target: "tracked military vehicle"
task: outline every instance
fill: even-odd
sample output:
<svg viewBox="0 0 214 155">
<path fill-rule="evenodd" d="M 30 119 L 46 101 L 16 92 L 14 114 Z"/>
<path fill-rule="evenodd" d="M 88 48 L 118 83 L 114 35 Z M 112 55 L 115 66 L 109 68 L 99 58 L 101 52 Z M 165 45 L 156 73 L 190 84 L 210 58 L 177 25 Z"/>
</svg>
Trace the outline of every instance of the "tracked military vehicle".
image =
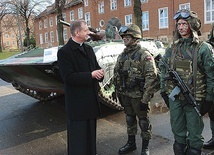
<svg viewBox="0 0 214 155">
<path fill-rule="evenodd" d="M 41 101 L 45 101 L 53 99 L 60 96 L 64 95 L 64 85 L 59 74 L 57 63 L 57 52 L 60 46 L 46 49 L 36 49 L 30 50 L 0 61 L 0 78 L 7 82 L 11 83 L 15 89 L 27 95 L 37 99 Z M 114 86 L 112 85 L 113 69 L 116 62 L 117 56 L 123 51 L 124 47 L 123 43 L 118 41 L 117 42 L 109 41 L 102 41 L 92 42 L 94 41 L 87 43 L 92 45 L 96 55 L 98 61 L 100 65 L 104 70 L 105 74 L 105 77 L 102 83 L 99 84 L 101 88 L 99 94 L 100 99 L 101 103 L 114 109 L 121 110 L 123 109 L 118 100 L 117 101 L 113 100 L 111 95 L 114 90 Z M 66 24 L 66 22 L 63 23 Z"/>
</svg>

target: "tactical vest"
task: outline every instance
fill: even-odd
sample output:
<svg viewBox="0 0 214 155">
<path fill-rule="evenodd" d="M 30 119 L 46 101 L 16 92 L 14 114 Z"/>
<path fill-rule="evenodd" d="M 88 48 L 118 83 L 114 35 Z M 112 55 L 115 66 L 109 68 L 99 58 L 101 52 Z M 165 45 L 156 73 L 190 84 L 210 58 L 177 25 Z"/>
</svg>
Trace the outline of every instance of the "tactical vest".
<svg viewBox="0 0 214 155">
<path fill-rule="evenodd" d="M 192 53 L 188 51 L 188 49 L 186 50 L 188 54 L 190 59 L 183 58 L 182 56 L 181 56 L 175 51 L 172 52 L 170 66 L 168 67 L 175 69 L 182 80 L 186 83 L 188 87 L 191 91 L 193 96 L 195 97 L 196 101 L 200 101 L 204 99 L 206 95 L 206 81 L 205 74 L 201 71 L 199 71 L 198 66 L 196 73 L 194 73 L 193 68 L 194 64 L 193 63 L 193 57 Z M 172 82 L 173 81 L 168 80 L 167 82 L 168 92 L 170 94 L 174 87 L 175 87 Z M 184 100 L 184 97 L 182 93 L 180 93 L 178 97 L 180 98 L 178 99 Z M 193 49 L 194 53 L 197 53 L 199 49 L 195 48 Z M 195 80 L 195 89 L 194 86 L 194 78 Z M 195 75 L 195 79 L 194 77 Z M 197 64 L 197 61 L 196 62 Z"/>
<path fill-rule="evenodd" d="M 143 66 L 141 61 L 141 57 L 143 52 L 143 49 L 139 49 L 134 51 L 128 52 L 124 52 L 119 56 L 118 63 L 116 67 L 117 72 L 116 81 L 116 86 L 118 93 L 135 98 L 142 97 L 142 91 L 144 83 L 143 82 Z"/>
</svg>

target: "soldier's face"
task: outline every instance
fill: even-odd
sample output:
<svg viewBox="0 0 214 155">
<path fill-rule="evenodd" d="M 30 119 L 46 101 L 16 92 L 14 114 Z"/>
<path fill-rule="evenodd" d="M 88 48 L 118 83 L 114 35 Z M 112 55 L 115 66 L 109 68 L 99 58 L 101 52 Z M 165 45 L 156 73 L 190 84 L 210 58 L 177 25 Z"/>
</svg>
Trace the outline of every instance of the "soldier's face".
<svg viewBox="0 0 214 155">
<path fill-rule="evenodd" d="M 131 37 L 133 36 L 128 35 L 126 35 L 122 37 L 123 41 L 125 46 L 131 46 L 134 42 L 134 38 Z"/>
<path fill-rule="evenodd" d="M 190 26 L 189 26 L 188 22 L 183 19 L 179 19 L 177 23 L 177 27 L 178 31 L 182 38 L 188 38 L 190 36 L 191 32 Z"/>
</svg>

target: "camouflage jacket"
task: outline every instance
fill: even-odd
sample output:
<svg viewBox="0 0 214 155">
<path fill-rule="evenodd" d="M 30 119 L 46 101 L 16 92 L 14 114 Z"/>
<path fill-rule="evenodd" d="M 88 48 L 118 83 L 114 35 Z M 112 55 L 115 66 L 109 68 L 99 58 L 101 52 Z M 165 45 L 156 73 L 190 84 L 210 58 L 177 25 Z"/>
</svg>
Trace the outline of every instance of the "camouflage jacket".
<svg viewBox="0 0 214 155">
<path fill-rule="evenodd" d="M 140 44 L 138 44 L 131 47 L 126 47 L 122 53 L 118 56 L 117 61 L 115 65 L 114 72 L 114 83 L 118 94 L 122 94 L 133 98 L 142 98 L 141 102 L 145 103 L 147 103 L 150 101 L 151 97 L 155 91 L 153 87 L 154 85 L 157 81 L 157 70 L 154 59 L 147 49 L 143 48 L 142 48 Z"/>
<path fill-rule="evenodd" d="M 203 42 L 200 46 L 200 48 L 196 51 L 196 47 L 199 43 L 200 42 L 194 42 L 192 38 L 191 37 L 186 39 L 182 38 L 178 39 L 175 43 L 171 45 L 167 48 L 163 57 L 163 61 L 165 61 L 169 66 L 170 67 L 177 71 L 185 83 L 189 86 L 193 88 L 193 83 L 188 81 L 193 81 L 193 58 L 190 56 L 192 55 L 196 52 L 197 52 L 197 67 L 196 80 L 195 97 L 200 100 L 205 99 L 208 101 L 213 101 L 214 99 L 214 54 L 212 48 L 209 43 Z M 160 85 L 161 92 L 165 91 L 169 93 L 171 93 L 170 84 L 166 84 L 168 83 L 163 79 L 168 76 L 167 73 L 166 68 L 160 62 L 159 66 L 161 70 L 161 87 Z M 186 72 L 190 72 L 189 73 L 185 75 L 183 73 Z M 173 59 L 173 55 L 175 55 L 174 60 Z M 185 76 L 187 77 L 185 80 Z M 182 95 L 181 93 L 178 95 Z"/>
</svg>

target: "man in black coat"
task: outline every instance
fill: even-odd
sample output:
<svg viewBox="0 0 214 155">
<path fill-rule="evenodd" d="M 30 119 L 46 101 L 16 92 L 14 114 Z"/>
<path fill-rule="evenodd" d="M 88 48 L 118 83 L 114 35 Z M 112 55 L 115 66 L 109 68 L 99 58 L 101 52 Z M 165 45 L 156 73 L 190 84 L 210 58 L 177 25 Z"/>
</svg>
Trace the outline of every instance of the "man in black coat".
<svg viewBox="0 0 214 155">
<path fill-rule="evenodd" d="M 67 121 L 67 137 L 68 145 L 67 143 L 68 151 L 68 155 L 96 155 L 96 123 L 97 117 L 101 116 L 100 105 L 98 99 L 98 94 L 99 86 L 98 82 L 102 81 L 104 77 L 103 71 L 99 65 L 92 47 L 84 43 L 88 38 L 90 33 L 85 21 L 81 20 L 75 20 L 70 24 L 71 36 L 72 36 L 67 43 L 61 48 L 59 50 L 57 55 L 58 59 L 58 63 L 60 74 L 63 80 L 65 88 L 65 98 Z"/>
</svg>

